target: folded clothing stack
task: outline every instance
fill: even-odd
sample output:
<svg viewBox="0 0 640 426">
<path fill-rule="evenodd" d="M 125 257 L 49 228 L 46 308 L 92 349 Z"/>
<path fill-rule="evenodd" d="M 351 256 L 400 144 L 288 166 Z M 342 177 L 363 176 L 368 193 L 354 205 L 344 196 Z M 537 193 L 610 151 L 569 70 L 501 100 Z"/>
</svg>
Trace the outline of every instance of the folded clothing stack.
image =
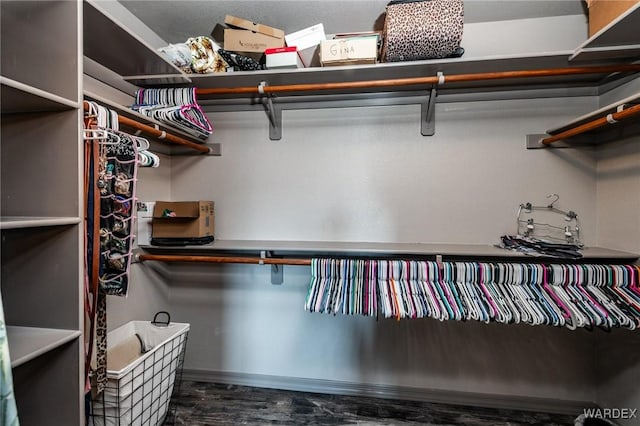
<svg viewBox="0 0 640 426">
<path fill-rule="evenodd" d="M 532 237 L 514 236 L 502 236 L 499 247 L 528 254 L 534 256 L 542 256 L 569 259 L 578 259 L 583 257 L 582 253 L 580 252 L 581 246 L 575 244 L 551 242 Z"/>
</svg>

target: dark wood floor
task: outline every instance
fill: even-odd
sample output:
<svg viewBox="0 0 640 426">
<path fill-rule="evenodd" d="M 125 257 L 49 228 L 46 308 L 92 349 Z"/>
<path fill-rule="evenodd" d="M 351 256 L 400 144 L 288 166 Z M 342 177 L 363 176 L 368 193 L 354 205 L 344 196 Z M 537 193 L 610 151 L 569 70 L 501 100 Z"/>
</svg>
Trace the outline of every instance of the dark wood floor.
<svg viewBox="0 0 640 426">
<path fill-rule="evenodd" d="M 169 415 L 164 425 L 179 426 L 232 425 L 373 425 L 379 426 L 418 425 L 513 426 L 546 426 L 575 425 L 573 416 L 442 404 L 361 397 L 319 394 L 197 382 L 182 381 L 180 394 L 176 401 L 175 417 Z"/>
</svg>

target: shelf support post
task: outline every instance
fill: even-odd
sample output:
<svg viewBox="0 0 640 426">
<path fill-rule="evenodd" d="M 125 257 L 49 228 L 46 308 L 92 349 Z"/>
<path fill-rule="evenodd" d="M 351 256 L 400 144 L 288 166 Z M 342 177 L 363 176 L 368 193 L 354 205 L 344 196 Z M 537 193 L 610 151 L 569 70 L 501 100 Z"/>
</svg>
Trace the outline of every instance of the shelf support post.
<svg viewBox="0 0 640 426">
<path fill-rule="evenodd" d="M 435 133 L 435 101 L 437 94 L 437 90 L 434 84 L 431 88 L 428 101 L 421 103 L 421 134 L 424 136 L 433 136 Z"/>
<path fill-rule="evenodd" d="M 283 282 L 283 271 L 284 265 L 271 264 L 271 285 L 281 285 Z M 266 251 L 262 250 L 260 253 L 260 260 L 261 258 L 260 264 L 264 264 L 262 260 L 268 258 L 272 257 L 272 253 L 270 251 Z"/>
<path fill-rule="evenodd" d="M 273 104 L 272 94 L 266 94 L 266 104 L 263 101 L 269 121 L 269 136 L 270 140 L 280 140 L 282 136 L 282 109 L 279 107 Z M 267 81 L 262 81 L 258 86 L 258 91 L 261 95 L 265 95 L 264 89 L 267 85 Z"/>
</svg>

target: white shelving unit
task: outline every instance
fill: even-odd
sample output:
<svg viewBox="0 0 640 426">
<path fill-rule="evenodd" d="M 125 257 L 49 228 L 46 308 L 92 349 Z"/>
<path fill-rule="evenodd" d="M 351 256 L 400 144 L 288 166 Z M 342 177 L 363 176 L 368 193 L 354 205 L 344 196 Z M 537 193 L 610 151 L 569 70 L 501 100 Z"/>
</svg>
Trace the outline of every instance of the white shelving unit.
<svg viewBox="0 0 640 426">
<path fill-rule="evenodd" d="M 81 2 L 63 1 L 4 1 L 0 2 L 2 71 L 1 83 L 1 202 L 0 217 L 1 243 L 1 287 L 17 407 L 20 424 L 24 426 L 63 425 L 84 425 L 84 360 L 82 284 L 82 170 L 80 90 Z"/>
</svg>

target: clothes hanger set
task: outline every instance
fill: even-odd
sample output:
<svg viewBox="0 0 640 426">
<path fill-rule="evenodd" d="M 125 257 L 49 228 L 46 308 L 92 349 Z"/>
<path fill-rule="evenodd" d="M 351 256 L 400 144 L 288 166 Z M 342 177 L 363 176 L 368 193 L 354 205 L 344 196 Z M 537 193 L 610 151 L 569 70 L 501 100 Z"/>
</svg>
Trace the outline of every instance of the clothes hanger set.
<svg viewBox="0 0 640 426">
<path fill-rule="evenodd" d="M 126 295 L 128 290 L 128 274 L 130 266 L 133 233 L 132 224 L 134 219 L 132 206 L 135 205 L 135 183 L 137 179 L 137 167 L 140 160 L 138 146 L 148 147 L 149 142 L 142 138 L 120 132 L 117 113 L 94 102 L 88 102 L 88 117 L 95 117 L 95 125 L 89 129 L 89 137 L 93 144 L 94 153 L 88 166 L 90 179 L 97 189 L 96 199 L 86 204 L 98 203 L 97 210 L 88 211 L 87 216 L 91 222 L 99 222 L 98 235 L 93 235 L 96 229 L 92 226 L 87 228 L 92 233 L 91 240 L 99 240 L 99 247 L 92 256 L 99 255 L 99 261 L 97 273 L 100 289 L 107 294 L 118 295 Z"/>
<path fill-rule="evenodd" d="M 509 324 L 550 325 L 572 329 L 599 327 L 607 330 L 616 327 L 634 329 L 640 326 L 640 267 L 633 265 L 547 264 L 516 263 L 441 262 L 405 260 L 311 259 L 312 276 L 305 305 L 307 311 L 334 314 L 360 315 L 390 318 L 434 318 L 442 321 L 446 320 L 494 322 Z"/>
<path fill-rule="evenodd" d="M 85 117 L 84 140 L 98 140 L 101 145 L 117 144 L 122 142 L 122 136 L 129 138 L 133 141 L 137 150 L 137 154 L 138 164 L 143 167 L 152 167 L 157 168 L 160 164 L 160 160 L 159 156 L 149 151 L 150 145 L 148 140 L 139 136 L 121 132 L 119 128 L 118 113 L 93 101 L 84 101 L 88 106 L 88 111 Z"/>
<path fill-rule="evenodd" d="M 582 246 L 580 238 L 580 227 L 577 214 L 573 210 L 565 211 L 553 206 L 560 198 L 558 194 L 549 194 L 546 199 L 553 198 L 553 201 L 547 205 L 535 205 L 529 202 L 520 204 L 517 214 L 517 235 L 543 240 Z"/>
<path fill-rule="evenodd" d="M 138 89 L 136 93 L 136 102 L 132 107 L 132 109 L 150 117 L 179 129 L 204 141 L 212 134 L 213 128 L 210 122 L 196 101 L 196 88 L 153 88 L 151 89 Z"/>
</svg>

